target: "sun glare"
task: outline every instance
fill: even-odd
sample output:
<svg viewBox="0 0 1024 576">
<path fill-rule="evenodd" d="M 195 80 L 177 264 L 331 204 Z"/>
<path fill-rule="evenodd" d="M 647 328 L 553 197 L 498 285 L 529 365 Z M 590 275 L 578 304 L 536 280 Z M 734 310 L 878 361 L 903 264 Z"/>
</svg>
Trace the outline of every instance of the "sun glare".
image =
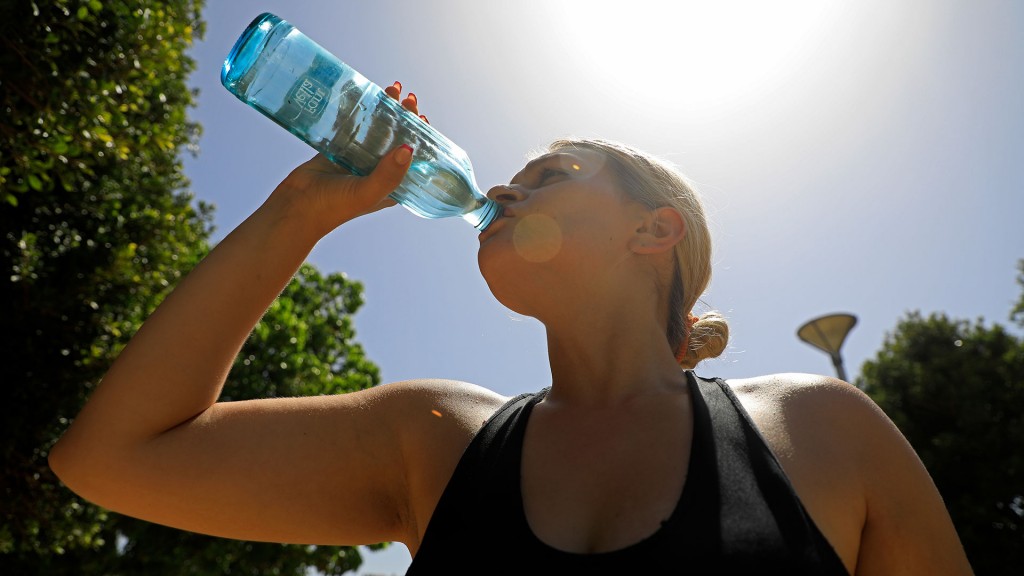
<svg viewBox="0 0 1024 576">
<path fill-rule="evenodd" d="M 601 81 L 595 86 L 602 91 L 614 88 L 619 94 L 601 94 L 629 102 L 641 96 L 660 95 L 683 111 L 701 112 L 722 111 L 753 101 L 792 79 L 797 72 L 802 59 L 813 55 L 814 47 L 826 29 L 832 13 L 825 2 L 666 2 L 634 2 L 554 2 L 547 4 L 568 58 L 573 58 L 581 73 L 596 78 L 615 78 L 614 82 Z"/>
</svg>

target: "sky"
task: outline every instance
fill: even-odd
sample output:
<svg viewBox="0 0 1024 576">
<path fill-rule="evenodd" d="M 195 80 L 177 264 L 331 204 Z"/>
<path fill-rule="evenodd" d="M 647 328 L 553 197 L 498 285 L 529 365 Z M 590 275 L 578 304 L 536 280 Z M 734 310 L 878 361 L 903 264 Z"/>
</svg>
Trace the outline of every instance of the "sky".
<svg viewBox="0 0 1024 576">
<path fill-rule="evenodd" d="M 240 223 L 294 167 L 312 156 L 312 150 L 236 99 L 219 84 L 220 66 L 240 32 L 259 12 L 274 11 L 381 87 L 398 80 L 415 93 L 431 124 L 468 152 L 483 190 L 508 181 L 532 154 L 561 136 L 597 137 L 624 142 L 667 160 L 697 183 L 712 225 L 714 277 L 699 306 L 725 313 L 732 336 L 725 355 L 698 366 L 699 375 L 736 378 L 779 372 L 835 373 L 827 356 L 795 338 L 799 326 L 817 316 L 840 312 L 859 318 L 841 350 L 851 381 L 904 315 L 913 310 L 1004 324 L 1017 297 L 1016 264 L 1024 255 L 1024 68 L 1024 3 L 1008 0 L 887 0 L 776 2 L 551 1 L 257 1 L 244 3 L 209 0 L 204 10 L 206 36 L 190 51 L 197 64 L 190 83 L 200 92 L 190 118 L 204 126 L 198 155 L 184 163 L 196 197 L 215 205 L 216 241 Z M 494 300 L 476 268 L 477 231 L 460 219 L 424 220 L 397 206 L 350 223 L 323 239 L 308 259 L 323 272 L 343 272 L 364 284 L 366 304 L 355 316 L 357 337 L 386 382 L 425 377 L 465 380 L 510 396 L 550 384 L 543 329 L 537 321 L 513 313 Z M 403 574 L 411 559 L 402 545 L 366 555 L 360 574 Z"/>
</svg>

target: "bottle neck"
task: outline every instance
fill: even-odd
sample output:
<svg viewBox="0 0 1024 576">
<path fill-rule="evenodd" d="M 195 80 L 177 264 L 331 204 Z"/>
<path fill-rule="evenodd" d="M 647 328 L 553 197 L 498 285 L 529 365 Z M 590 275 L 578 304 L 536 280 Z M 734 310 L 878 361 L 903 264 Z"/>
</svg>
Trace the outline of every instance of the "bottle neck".
<svg viewBox="0 0 1024 576">
<path fill-rule="evenodd" d="M 486 230 L 487 227 L 500 217 L 503 211 L 503 207 L 493 200 L 481 194 L 480 196 L 483 200 L 478 208 L 462 217 L 469 222 L 477 229 L 481 231 Z"/>
</svg>

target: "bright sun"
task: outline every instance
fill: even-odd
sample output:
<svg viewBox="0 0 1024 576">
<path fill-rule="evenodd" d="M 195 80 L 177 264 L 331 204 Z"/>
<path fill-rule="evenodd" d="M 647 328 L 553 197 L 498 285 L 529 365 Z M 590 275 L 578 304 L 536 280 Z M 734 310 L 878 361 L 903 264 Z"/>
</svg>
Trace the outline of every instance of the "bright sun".
<svg viewBox="0 0 1024 576">
<path fill-rule="evenodd" d="M 643 95 L 651 96 L 653 88 L 685 112 L 723 111 L 758 98 L 787 81 L 797 72 L 802 59 L 813 55 L 815 46 L 835 15 L 828 2 L 756 1 L 645 2 L 641 0 L 606 2 L 592 0 L 588 2 L 550 2 L 546 6 L 561 39 L 565 54 L 571 54 L 584 75 L 607 78 L 610 73 L 617 78 L 615 99 L 627 101 Z"/>
</svg>

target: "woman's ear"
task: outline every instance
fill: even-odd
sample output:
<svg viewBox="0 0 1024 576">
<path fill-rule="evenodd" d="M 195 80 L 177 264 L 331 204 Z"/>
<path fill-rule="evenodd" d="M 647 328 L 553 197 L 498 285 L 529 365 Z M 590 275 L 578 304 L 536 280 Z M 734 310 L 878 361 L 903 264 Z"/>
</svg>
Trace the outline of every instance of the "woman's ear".
<svg viewBox="0 0 1024 576">
<path fill-rule="evenodd" d="M 672 250 L 678 242 L 684 238 L 686 233 L 686 224 L 680 212 L 675 208 L 665 206 L 646 211 L 635 233 L 630 245 L 633 252 L 639 254 L 655 254 Z"/>
</svg>

